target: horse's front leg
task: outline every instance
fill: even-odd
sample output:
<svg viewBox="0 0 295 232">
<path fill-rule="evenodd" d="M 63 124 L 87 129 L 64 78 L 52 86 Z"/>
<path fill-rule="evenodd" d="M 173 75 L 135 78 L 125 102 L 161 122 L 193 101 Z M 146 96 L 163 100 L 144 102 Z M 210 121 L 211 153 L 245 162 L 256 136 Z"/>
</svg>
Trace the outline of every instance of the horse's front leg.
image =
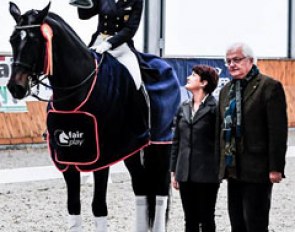
<svg viewBox="0 0 295 232">
<path fill-rule="evenodd" d="M 93 173 L 94 179 L 94 194 L 92 204 L 92 210 L 94 217 L 95 228 L 95 232 L 107 232 L 107 214 L 108 216 L 107 204 L 106 200 L 107 194 L 107 188 L 109 172 L 109 168 L 105 168 L 107 169 L 100 170 Z"/>
<path fill-rule="evenodd" d="M 70 167 L 67 171 L 63 172 L 63 175 L 66 183 L 67 189 L 67 206 L 69 215 L 68 216 L 68 224 L 69 232 L 82 232 L 82 225 L 81 212 L 80 191 L 80 172 L 77 171 L 74 167 Z"/>
</svg>

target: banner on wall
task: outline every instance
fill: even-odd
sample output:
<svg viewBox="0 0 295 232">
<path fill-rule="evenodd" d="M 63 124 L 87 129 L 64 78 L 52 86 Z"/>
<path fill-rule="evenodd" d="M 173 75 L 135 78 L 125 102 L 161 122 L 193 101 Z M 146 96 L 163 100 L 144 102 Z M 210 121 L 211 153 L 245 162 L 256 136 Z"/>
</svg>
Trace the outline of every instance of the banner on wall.
<svg viewBox="0 0 295 232">
<path fill-rule="evenodd" d="M 220 59 L 214 58 L 166 58 L 165 60 L 173 67 L 179 79 L 181 87 L 181 101 L 188 100 L 186 99 L 190 98 L 190 94 L 184 87 L 187 81 L 187 76 L 191 75 L 193 66 L 201 64 L 209 65 L 215 68 L 219 75 L 219 81 L 218 85 L 216 89 L 213 93 L 213 96 L 218 100 L 220 90 L 231 78 L 226 66 L 225 67 L 224 59 L 218 58 Z"/>
<path fill-rule="evenodd" d="M 26 102 L 29 101 L 36 101 L 36 99 L 32 97 L 28 97 L 22 100 L 18 100 L 13 98 L 10 93 L 6 86 L 8 82 L 11 72 L 12 57 L 8 56 L 0 56 L 0 112 L 9 112 L 7 113 L 16 112 L 27 112 L 27 107 Z M 40 92 L 39 96 L 45 99 L 49 99 L 52 94 L 51 90 L 43 86 L 40 86 L 39 92 Z"/>
</svg>

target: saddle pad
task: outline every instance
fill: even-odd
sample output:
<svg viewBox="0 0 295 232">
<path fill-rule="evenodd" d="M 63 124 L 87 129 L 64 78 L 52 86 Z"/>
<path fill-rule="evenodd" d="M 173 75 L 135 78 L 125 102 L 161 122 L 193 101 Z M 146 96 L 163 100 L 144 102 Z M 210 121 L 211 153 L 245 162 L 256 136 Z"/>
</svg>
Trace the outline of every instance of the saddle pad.
<svg viewBox="0 0 295 232">
<path fill-rule="evenodd" d="M 53 152 L 55 161 L 61 164 L 88 165 L 95 163 L 99 158 L 100 154 L 99 147 L 99 142 L 96 118 L 91 114 L 87 112 L 75 111 L 77 112 L 62 112 L 50 110 L 49 109 L 47 119 L 47 123 L 49 138 L 51 142 L 50 147 L 51 152 Z"/>
</svg>

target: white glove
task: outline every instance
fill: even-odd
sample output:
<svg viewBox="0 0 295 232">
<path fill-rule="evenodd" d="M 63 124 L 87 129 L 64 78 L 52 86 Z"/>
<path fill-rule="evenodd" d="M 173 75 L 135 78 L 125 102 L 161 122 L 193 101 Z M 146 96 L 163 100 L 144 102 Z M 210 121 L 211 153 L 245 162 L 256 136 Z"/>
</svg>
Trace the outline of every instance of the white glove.
<svg viewBox="0 0 295 232">
<path fill-rule="evenodd" d="M 93 48 L 97 51 L 96 52 L 101 54 L 109 50 L 112 46 L 109 42 L 105 41 L 102 42 L 102 43 L 95 47 Z"/>
</svg>

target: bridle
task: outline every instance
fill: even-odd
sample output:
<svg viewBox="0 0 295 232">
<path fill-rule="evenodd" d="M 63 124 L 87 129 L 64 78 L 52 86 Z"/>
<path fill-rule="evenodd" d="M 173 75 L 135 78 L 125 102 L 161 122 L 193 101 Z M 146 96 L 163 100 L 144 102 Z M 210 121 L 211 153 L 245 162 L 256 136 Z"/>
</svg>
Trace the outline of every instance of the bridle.
<svg viewBox="0 0 295 232">
<path fill-rule="evenodd" d="M 94 77 L 98 70 L 104 58 L 104 54 L 103 53 L 100 59 L 98 64 L 95 58 L 95 67 L 93 71 L 81 82 L 75 85 L 70 86 L 66 87 L 60 87 L 54 86 L 54 87 L 45 83 L 44 80 L 49 78 L 50 76 L 51 75 L 46 75 L 42 73 L 37 73 L 31 65 L 19 60 L 14 61 L 12 64 L 14 66 L 19 66 L 24 68 L 28 70 L 32 73 L 28 77 L 28 82 L 29 80 L 27 93 L 25 97 L 30 96 L 34 97 L 40 101 L 56 103 L 54 102 L 61 102 L 68 99 L 73 96 L 81 90 L 80 86 L 81 87 Z M 64 91 L 68 91 L 72 90 L 73 92 L 65 96 L 55 100 L 51 99 L 47 100 L 38 96 L 40 91 L 40 85 L 49 88 L 53 90 Z M 42 24 L 34 24 L 32 25 L 15 26 L 15 30 L 24 30 L 35 28 L 40 28 Z M 35 93 L 31 90 L 36 86 L 37 90 Z M 41 78 L 39 77 L 44 76 Z"/>
<path fill-rule="evenodd" d="M 100 66 L 104 57 L 104 54 L 103 54 L 99 62 L 96 66 L 94 70 L 81 82 L 75 85 L 66 87 L 54 87 L 43 82 L 43 80 L 48 79 L 48 77 L 46 74 L 41 80 L 38 78 L 31 84 L 30 89 L 36 86 L 37 86 L 37 93 L 35 93 L 31 92 L 30 95 L 40 101 L 56 103 L 54 102 L 61 102 L 68 99 L 73 96 L 80 91 L 81 91 L 80 87 L 81 87 L 85 84 L 93 77 L 97 74 L 98 69 Z M 39 92 L 39 86 L 41 85 L 48 88 L 49 88 L 53 90 L 57 90 L 64 91 L 74 90 L 73 92 L 65 96 L 58 99 L 52 100 L 50 100 L 44 99 L 38 96 Z"/>
<path fill-rule="evenodd" d="M 25 62 L 21 61 L 17 59 L 18 60 L 14 61 L 12 65 L 15 66 L 20 66 L 32 72 L 34 76 L 35 72 L 35 71 L 33 67 L 29 64 Z M 36 24 L 32 25 L 26 25 L 20 26 L 16 25 L 15 28 L 15 30 L 21 30 L 26 31 L 28 29 L 39 28 L 42 26 L 39 24 Z"/>
</svg>

